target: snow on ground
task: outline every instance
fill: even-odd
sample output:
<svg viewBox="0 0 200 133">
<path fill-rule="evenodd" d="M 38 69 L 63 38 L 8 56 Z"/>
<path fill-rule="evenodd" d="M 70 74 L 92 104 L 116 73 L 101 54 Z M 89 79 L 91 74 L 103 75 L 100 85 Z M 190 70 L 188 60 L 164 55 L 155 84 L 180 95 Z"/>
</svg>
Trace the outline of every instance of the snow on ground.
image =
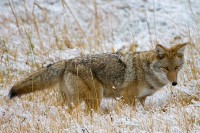
<svg viewBox="0 0 200 133">
<path fill-rule="evenodd" d="M 4 0 L 0 0 L 0 53 L 1 57 L 0 68 L 0 132 L 181 132 L 200 132 L 200 101 L 199 103 L 200 91 L 199 70 L 200 66 L 199 61 L 200 21 L 200 0 L 136 0 L 132 1 L 128 0 L 95 0 L 69 0 L 51 0 L 47 1 L 31 0 L 27 1 L 13 0 L 11 2 Z M 84 54 L 107 52 L 115 51 L 124 45 L 137 44 L 137 51 L 153 48 L 157 42 L 169 47 L 172 43 L 191 41 L 195 44 L 190 46 L 186 49 L 186 64 L 179 76 L 179 86 L 175 87 L 167 86 L 153 95 L 147 98 L 144 109 L 139 103 L 134 107 L 123 106 L 115 107 L 116 101 L 105 99 L 102 104 L 102 108 L 108 108 L 112 111 L 107 114 L 95 114 L 88 116 L 79 111 L 75 111 L 73 115 L 67 113 L 67 107 L 59 102 L 59 95 L 56 89 L 36 93 L 9 101 L 7 95 L 10 88 L 16 81 L 23 77 L 29 72 L 53 62 L 63 59 L 67 59 Z"/>
</svg>

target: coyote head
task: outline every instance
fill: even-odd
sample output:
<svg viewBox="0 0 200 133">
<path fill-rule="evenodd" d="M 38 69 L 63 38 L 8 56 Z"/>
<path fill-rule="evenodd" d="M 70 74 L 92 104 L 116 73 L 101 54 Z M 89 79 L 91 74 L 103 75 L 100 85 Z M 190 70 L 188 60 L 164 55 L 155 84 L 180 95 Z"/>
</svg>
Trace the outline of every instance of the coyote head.
<svg viewBox="0 0 200 133">
<path fill-rule="evenodd" d="M 158 43 L 155 49 L 156 55 L 157 60 L 152 63 L 152 68 L 154 73 L 162 83 L 167 84 L 170 82 L 174 86 L 178 85 L 177 84 L 177 76 L 179 71 L 182 67 L 184 63 L 184 50 L 187 43 L 183 43 L 185 44 L 178 44 L 170 48 L 167 48 L 159 44 Z"/>
</svg>

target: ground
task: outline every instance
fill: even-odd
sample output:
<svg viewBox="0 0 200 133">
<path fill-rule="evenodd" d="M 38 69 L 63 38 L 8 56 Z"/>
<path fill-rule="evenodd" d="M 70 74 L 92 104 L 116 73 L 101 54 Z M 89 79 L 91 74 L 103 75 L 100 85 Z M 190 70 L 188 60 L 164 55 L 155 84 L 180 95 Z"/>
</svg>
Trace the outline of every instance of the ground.
<svg viewBox="0 0 200 133">
<path fill-rule="evenodd" d="M 1 0 L 0 3 L 0 105 L 0 132 L 181 132 L 200 132 L 200 79 L 199 81 L 200 73 L 200 9 L 199 7 L 200 1 L 196 0 L 137 0 L 133 1 L 125 0 L 121 1 L 117 0 L 47 0 L 27 0 Z M 110 112 L 93 113 L 87 116 L 79 107 L 71 115 L 67 111 L 67 106 L 63 104 L 58 91 L 56 87 L 10 100 L 8 96 L 9 89 L 18 81 L 29 73 L 49 64 L 63 59 L 67 59 L 86 54 L 90 54 L 108 52 L 114 52 L 124 46 L 128 49 L 132 46 L 131 51 L 140 51 L 152 49 L 158 43 L 162 44 L 168 47 L 181 42 L 190 42 L 185 51 L 185 64 L 179 75 L 178 82 L 178 86 L 174 87 L 170 85 L 163 88 L 148 98 L 145 103 L 145 108 L 138 103 L 133 107 L 123 105 L 112 99 L 104 99 L 102 105 L 102 110 L 110 109 Z"/>
</svg>

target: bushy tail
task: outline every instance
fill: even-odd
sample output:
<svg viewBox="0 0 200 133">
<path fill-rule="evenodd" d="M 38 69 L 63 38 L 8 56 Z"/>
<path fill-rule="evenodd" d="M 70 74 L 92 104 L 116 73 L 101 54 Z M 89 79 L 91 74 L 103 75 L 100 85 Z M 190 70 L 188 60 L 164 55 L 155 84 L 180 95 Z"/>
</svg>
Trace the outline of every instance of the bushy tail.
<svg viewBox="0 0 200 133">
<path fill-rule="evenodd" d="M 9 97 L 12 98 L 16 96 L 18 96 L 29 93 L 39 90 L 42 90 L 53 85 L 58 82 L 58 81 L 62 76 L 65 70 L 65 61 L 61 61 L 54 64 L 50 65 L 35 72 L 29 75 L 24 79 L 15 84 L 11 89 L 9 93 Z"/>
</svg>

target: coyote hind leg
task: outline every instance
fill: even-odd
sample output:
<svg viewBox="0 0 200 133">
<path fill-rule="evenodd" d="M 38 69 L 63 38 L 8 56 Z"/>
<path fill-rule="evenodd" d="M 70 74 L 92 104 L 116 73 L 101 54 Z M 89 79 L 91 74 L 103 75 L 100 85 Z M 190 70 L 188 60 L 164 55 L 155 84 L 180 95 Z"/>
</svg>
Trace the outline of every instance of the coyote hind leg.
<svg viewBox="0 0 200 133">
<path fill-rule="evenodd" d="M 97 112 L 100 110 L 101 103 L 103 96 L 102 89 L 98 88 L 99 89 L 101 89 L 95 92 L 92 92 L 88 93 L 86 99 L 85 98 L 85 103 L 87 107 L 87 110 L 85 111 L 89 112 L 93 109 L 96 113 Z"/>
<path fill-rule="evenodd" d="M 88 75 L 84 78 L 82 78 L 78 75 L 69 72 L 65 72 L 65 73 L 60 85 L 61 85 L 61 89 L 64 95 L 64 97 L 70 110 L 72 110 L 77 106 L 83 101 L 85 101 L 86 107 L 87 108 L 86 111 L 89 110 L 93 109 L 96 111 L 100 109 L 101 99 L 102 101 L 103 95 L 103 88 L 100 82 L 99 82 L 95 79 L 94 79 L 89 75 Z"/>
<path fill-rule="evenodd" d="M 85 101 L 86 107 L 87 105 L 87 110 L 85 111 L 90 112 L 92 108 L 95 112 L 98 112 L 100 109 L 101 103 L 103 96 L 103 87 L 101 83 L 95 79 L 91 79 L 93 78 L 89 79 L 88 81 L 91 81 L 88 83 L 89 89 L 89 90 L 86 94 Z M 87 80 L 85 81 L 87 82 Z"/>
<path fill-rule="evenodd" d="M 65 73 L 65 75 L 64 75 L 62 80 L 60 82 L 60 88 L 62 97 L 64 102 L 66 103 L 68 107 L 70 112 L 79 105 L 83 101 L 83 97 L 84 93 L 83 92 L 87 87 L 81 79 L 77 76 L 73 74 L 68 72 L 69 73 Z"/>
</svg>

